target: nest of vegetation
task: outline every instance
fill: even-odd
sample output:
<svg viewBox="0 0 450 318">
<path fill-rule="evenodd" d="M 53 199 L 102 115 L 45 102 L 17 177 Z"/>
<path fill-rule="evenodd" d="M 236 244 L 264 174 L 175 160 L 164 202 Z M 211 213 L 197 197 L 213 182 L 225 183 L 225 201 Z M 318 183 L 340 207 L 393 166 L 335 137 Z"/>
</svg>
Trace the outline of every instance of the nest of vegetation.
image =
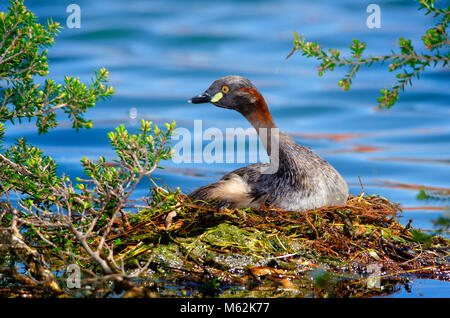
<svg viewBox="0 0 450 318">
<path fill-rule="evenodd" d="M 411 227 L 401 225 L 396 219 L 401 213 L 401 207 L 379 196 L 351 196 L 346 205 L 328 207 L 302 212 L 286 211 L 270 207 L 262 207 L 258 209 L 220 209 L 192 202 L 183 194 L 171 194 L 159 188 L 154 188 L 154 208 L 141 211 L 129 218 L 129 226 L 108 239 L 115 242 L 115 254 L 118 260 L 145 263 L 151 256 L 151 265 L 144 283 L 160 296 L 183 295 L 194 296 L 199 295 L 232 297 L 305 296 L 328 296 L 341 297 L 383 295 L 395 292 L 417 277 L 450 281 L 449 251 L 450 241 L 440 236 L 431 236 Z"/>
</svg>

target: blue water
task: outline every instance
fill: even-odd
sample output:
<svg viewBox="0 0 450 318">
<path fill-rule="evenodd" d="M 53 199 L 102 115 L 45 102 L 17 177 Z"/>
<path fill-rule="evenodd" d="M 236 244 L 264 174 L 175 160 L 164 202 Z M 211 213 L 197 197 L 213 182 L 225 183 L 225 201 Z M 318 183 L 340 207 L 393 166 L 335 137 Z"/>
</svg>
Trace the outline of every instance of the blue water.
<svg viewBox="0 0 450 318">
<path fill-rule="evenodd" d="M 318 77 L 315 61 L 296 54 L 286 61 L 285 57 L 292 50 L 293 30 L 311 40 L 347 53 L 352 39 L 356 38 L 367 43 L 366 53 L 370 55 L 388 54 L 391 48 L 396 48 L 400 35 L 410 40 L 419 51 L 424 50 L 420 38 L 435 22 L 431 16 L 425 16 L 414 1 L 376 1 L 381 9 L 381 29 L 369 29 L 366 25 L 368 1 L 330 1 L 259 0 L 233 1 L 116 0 L 76 1 L 81 9 L 81 28 L 69 29 L 66 24 L 68 5 L 75 1 L 26 0 L 25 4 L 37 15 L 42 23 L 51 18 L 65 27 L 50 50 L 50 77 L 62 83 L 65 75 L 77 77 L 86 82 L 90 81 L 95 69 L 107 67 L 116 94 L 110 101 L 100 102 L 86 116 L 94 121 L 94 128 L 76 133 L 62 115 L 62 125 L 47 135 L 38 136 L 32 123 L 8 127 L 6 138 L 9 143 L 22 135 L 57 161 L 64 172 L 72 177 L 83 176 L 80 160 L 83 155 L 95 161 L 102 154 L 112 161 L 113 155 L 106 134 L 122 123 L 135 131 L 141 118 L 160 123 L 176 121 L 178 126 L 193 130 L 193 120 L 203 120 L 203 129 L 214 127 L 221 129 L 241 127 L 247 129 L 250 125 L 238 113 L 206 104 L 194 105 L 186 103 L 189 98 L 204 91 L 215 79 L 232 73 L 248 77 L 263 94 L 280 129 L 292 134 L 297 143 L 310 147 L 337 168 L 349 183 L 351 194 L 358 195 L 361 191 L 358 175 L 364 185 L 365 193 L 382 195 L 409 208 L 425 206 L 445 207 L 441 210 L 423 208 L 405 211 L 400 221 L 405 224 L 412 218 L 414 227 L 433 229 L 432 220 L 445 214 L 447 201 L 420 201 L 416 199 L 419 190 L 390 185 L 381 181 L 450 189 L 450 144 L 449 69 L 430 69 L 402 93 L 396 106 L 389 110 L 378 110 L 376 101 L 380 89 L 394 84 L 394 74 L 387 72 L 387 65 L 360 69 L 350 91 L 344 93 L 337 84 L 347 70 L 340 70 Z M 186 193 L 197 187 L 216 180 L 224 173 L 245 164 L 174 163 L 169 161 L 161 164 L 167 168 L 156 175 L 173 187 L 179 187 Z M 417 295 L 448 297 L 448 283 L 434 282 Z M 326 135 L 350 135 L 347 139 L 336 140 Z M 141 187 L 138 192 L 145 195 L 147 188 Z M 7 1 L 1 0 L 1 8 L 5 8 Z M 138 118 L 129 118 L 136 110 Z"/>
</svg>

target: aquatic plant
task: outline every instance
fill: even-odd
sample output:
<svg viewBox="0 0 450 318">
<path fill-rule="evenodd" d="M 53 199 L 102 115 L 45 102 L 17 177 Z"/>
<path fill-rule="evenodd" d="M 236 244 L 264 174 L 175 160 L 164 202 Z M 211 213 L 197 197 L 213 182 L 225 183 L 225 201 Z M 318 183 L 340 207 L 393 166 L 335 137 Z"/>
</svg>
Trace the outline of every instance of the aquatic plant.
<svg viewBox="0 0 450 318">
<path fill-rule="evenodd" d="M 349 69 L 348 73 L 337 83 L 341 88 L 346 91 L 350 89 L 353 79 L 362 66 L 370 66 L 376 63 L 385 63 L 389 62 L 388 67 L 389 72 L 400 71 L 395 75 L 397 83 L 389 89 L 385 88 L 381 89 L 381 96 L 376 99 L 380 108 L 384 107 L 390 108 L 398 101 L 399 93 L 404 90 L 407 85 L 412 85 L 412 81 L 416 76 L 419 80 L 421 74 L 428 68 L 433 67 L 439 67 L 446 68 L 450 60 L 450 53 L 448 53 L 450 42 L 447 31 L 450 18 L 450 7 L 442 8 L 435 8 L 434 4 L 435 0 L 418 0 L 420 5 L 419 10 L 425 9 L 425 15 L 432 14 L 438 21 L 434 27 L 427 30 L 422 37 L 423 44 L 429 52 L 425 53 L 418 53 L 414 48 L 410 40 L 400 37 L 398 41 L 400 52 L 393 51 L 389 54 L 381 56 L 365 56 L 366 43 L 362 42 L 354 38 L 349 48 L 351 55 L 347 57 L 343 57 L 338 49 L 323 49 L 319 43 L 311 42 L 306 40 L 303 35 L 299 35 L 294 31 L 293 49 L 287 58 L 291 57 L 295 52 L 299 51 L 304 56 L 317 59 L 321 63 L 317 67 L 319 77 L 327 71 L 334 71 L 335 68 L 343 67 Z"/>
<path fill-rule="evenodd" d="M 9 147 L 2 145 L 6 131 L 5 122 L 21 123 L 23 119 L 35 120 L 39 134 L 45 133 L 58 125 L 57 112 L 63 111 L 72 122 L 72 127 L 76 129 L 92 127 L 92 122 L 83 117 L 87 110 L 95 105 L 98 100 L 110 97 L 114 91 L 107 83 L 108 72 L 105 68 L 97 71 L 90 84 L 84 84 L 78 78 L 66 77 L 63 85 L 47 78 L 42 88 L 36 83 L 38 77 L 45 77 L 48 73 L 47 48 L 51 46 L 60 28 L 59 24 L 49 21 L 45 27 L 39 23 L 33 13 L 26 9 L 22 1 L 10 1 L 8 12 L 0 14 L 0 117 L 0 217 L 1 233 L 0 237 L 1 271 L 8 274 L 2 277 L 3 282 L 12 280 L 30 287 L 41 286 L 44 291 L 50 293 L 60 293 L 62 286 L 56 282 L 56 269 L 60 266 L 74 264 L 87 259 L 95 263 L 103 275 L 119 274 L 111 279 L 130 289 L 134 286 L 122 277 L 121 273 L 125 271 L 111 263 L 112 259 L 111 248 L 106 240 L 121 215 L 126 223 L 125 209 L 135 207 L 148 198 L 131 198 L 139 182 L 150 175 L 158 166 L 160 160 L 168 159 L 172 154 L 167 142 L 176 124 L 167 124 L 163 131 L 150 122 L 142 121 L 138 134 L 131 134 L 122 126 L 107 135 L 117 157 L 115 165 L 106 162 L 105 157 L 100 157 L 96 163 L 84 157 L 81 161 L 87 178 L 74 180 L 64 174 L 58 175 L 56 162 L 23 138 L 18 139 L 15 144 Z M 81 268 L 95 277 L 97 273 L 89 270 L 91 265 Z M 17 262 L 24 264 L 24 272 L 17 271 Z"/>
</svg>

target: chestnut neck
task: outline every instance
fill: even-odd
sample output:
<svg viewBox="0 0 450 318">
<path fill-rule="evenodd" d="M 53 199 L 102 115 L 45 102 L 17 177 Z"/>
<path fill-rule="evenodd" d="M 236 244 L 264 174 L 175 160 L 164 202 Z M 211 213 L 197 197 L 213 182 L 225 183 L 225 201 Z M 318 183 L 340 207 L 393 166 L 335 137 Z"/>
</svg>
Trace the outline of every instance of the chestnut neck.
<svg viewBox="0 0 450 318">
<path fill-rule="evenodd" d="M 244 117 L 252 124 L 254 128 L 258 131 L 259 128 L 277 128 L 273 120 L 267 105 L 262 95 L 254 88 L 240 90 L 250 93 L 253 97 L 252 103 L 244 106 L 241 112 Z"/>
<path fill-rule="evenodd" d="M 276 144 L 279 145 L 279 131 L 273 120 L 267 105 L 262 95 L 254 88 L 244 90 L 251 94 L 254 97 L 251 104 L 246 105 L 243 107 L 241 112 L 244 117 L 250 122 L 257 132 L 269 156 L 272 161 L 272 155 L 278 155 L 278 151 L 274 151 L 272 154 L 272 144 Z"/>
</svg>

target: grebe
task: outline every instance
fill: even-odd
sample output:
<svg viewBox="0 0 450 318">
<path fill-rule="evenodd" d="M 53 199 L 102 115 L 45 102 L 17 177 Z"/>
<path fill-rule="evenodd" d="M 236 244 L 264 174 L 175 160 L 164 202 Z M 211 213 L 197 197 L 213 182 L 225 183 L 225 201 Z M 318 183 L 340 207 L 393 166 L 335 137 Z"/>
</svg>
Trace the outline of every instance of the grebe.
<svg viewBox="0 0 450 318">
<path fill-rule="evenodd" d="M 203 93 L 190 99 L 189 103 L 211 103 L 219 107 L 236 110 L 244 116 L 256 130 L 270 158 L 270 163 L 260 163 L 240 168 L 227 174 L 217 182 L 196 189 L 188 195 L 194 202 L 199 200 L 214 203 L 219 207 L 234 208 L 248 207 L 253 208 L 258 208 L 262 205 L 266 204 L 286 210 L 300 211 L 327 206 L 345 204 L 349 194 L 347 184 L 341 175 L 327 162 L 312 152 L 309 148 L 298 145 L 286 134 L 279 131 L 272 118 L 264 98 L 249 80 L 240 76 L 227 76 L 217 80 Z"/>
</svg>

